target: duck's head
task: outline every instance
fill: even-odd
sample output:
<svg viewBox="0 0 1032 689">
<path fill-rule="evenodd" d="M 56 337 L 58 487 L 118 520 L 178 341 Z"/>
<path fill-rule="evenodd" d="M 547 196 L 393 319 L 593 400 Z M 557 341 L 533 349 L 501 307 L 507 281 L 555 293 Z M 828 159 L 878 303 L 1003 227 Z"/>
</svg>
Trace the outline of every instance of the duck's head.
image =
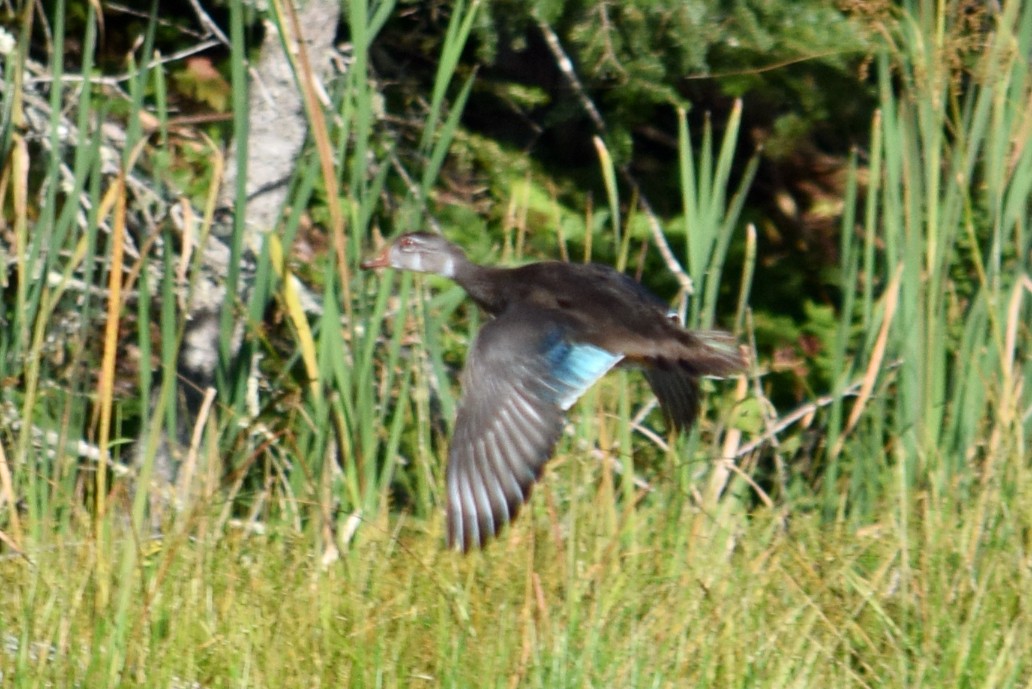
<svg viewBox="0 0 1032 689">
<path fill-rule="evenodd" d="M 453 279 L 459 266 L 468 261 L 460 248 L 449 242 L 440 235 L 423 232 L 403 234 L 373 257 L 362 262 L 360 266 L 364 269 L 391 267 L 396 269 L 436 274 Z"/>
</svg>

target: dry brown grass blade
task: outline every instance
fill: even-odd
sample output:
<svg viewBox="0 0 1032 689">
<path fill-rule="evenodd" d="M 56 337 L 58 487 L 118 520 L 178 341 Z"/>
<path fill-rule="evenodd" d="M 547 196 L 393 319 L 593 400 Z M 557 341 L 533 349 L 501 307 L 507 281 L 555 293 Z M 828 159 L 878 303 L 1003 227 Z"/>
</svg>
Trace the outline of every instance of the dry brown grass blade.
<svg viewBox="0 0 1032 689">
<path fill-rule="evenodd" d="M 194 496 L 189 495 L 193 481 L 193 477 L 198 465 L 198 459 L 203 432 L 216 397 L 216 390 L 210 387 L 205 390 L 202 403 L 196 417 L 189 447 L 178 478 L 176 492 L 181 500 L 185 498 L 189 499 Z"/>
<path fill-rule="evenodd" d="M 726 487 L 732 473 L 738 473 L 745 478 L 745 473 L 738 472 L 734 460 L 738 455 L 738 449 L 741 445 L 742 431 L 736 428 L 729 428 L 726 433 L 720 458 L 715 466 L 705 493 L 704 504 L 704 509 L 714 509 Z M 749 381 L 746 375 L 739 375 L 737 379 L 735 394 L 735 399 L 739 403 L 746 399 L 749 393 Z M 759 489 L 750 479 L 749 483 Z M 764 502 L 770 501 L 768 496 Z M 763 492 L 759 491 L 761 498 Z"/>
<path fill-rule="evenodd" d="M 123 170 L 107 192 L 102 204 L 100 217 L 104 217 L 110 208 L 114 206 L 111 252 L 108 268 L 107 309 L 100 370 L 97 382 L 97 404 L 92 424 L 96 429 L 100 458 L 95 475 L 96 507 L 93 518 L 97 557 L 98 584 L 95 600 L 96 609 L 107 609 L 110 599 L 110 576 L 107 570 L 110 564 L 107 560 L 107 523 L 106 516 L 107 508 L 109 445 L 113 405 L 115 365 L 118 351 L 118 337 L 122 304 L 121 294 L 123 283 L 125 217 L 127 204 L 126 198 L 125 175 Z"/>
<path fill-rule="evenodd" d="M 844 447 L 845 439 L 855 428 L 860 419 L 871 396 L 885 357 L 890 330 L 898 303 L 903 266 L 898 264 L 885 293 L 885 312 L 874 347 L 858 393 L 843 431 L 839 435 L 831 452 L 831 457 L 837 457 Z"/>
<path fill-rule="evenodd" d="M 108 285 L 106 318 L 100 371 L 97 383 L 97 408 L 93 420 L 97 430 L 98 445 L 102 454 L 96 473 L 97 505 L 98 520 L 102 518 L 106 511 L 108 445 L 113 402 L 114 378 L 118 347 L 118 335 L 122 303 L 121 296 L 123 283 L 125 215 L 127 206 L 124 175 L 119 175 L 106 196 L 104 206 L 110 200 L 114 207 L 111 252 L 108 268 Z"/>
<path fill-rule="evenodd" d="M 14 494 L 12 477 L 3 443 L 0 441 L 0 495 L 3 499 L 0 503 L 1 508 L 5 502 L 9 507 L 11 530 L 13 534 L 13 539 L 0 530 L 0 540 L 8 544 L 12 549 L 21 552 L 20 544 L 24 542 L 17 506 Z"/>
<path fill-rule="evenodd" d="M 1000 354 L 1000 364 L 1002 376 L 996 408 L 996 417 L 988 443 L 989 450 L 987 456 L 991 458 L 982 475 L 982 485 L 987 485 L 996 473 L 995 466 L 1000 459 L 1009 456 L 1008 443 L 1019 448 L 1024 446 L 1022 418 L 1024 413 L 1020 407 L 1023 396 L 1025 380 L 1020 373 L 1015 371 L 1015 358 L 1020 347 L 1018 338 L 1020 328 L 1029 326 L 1022 317 L 1022 298 L 1025 292 L 1032 293 L 1032 279 L 1025 275 L 1013 287 L 1008 304 L 1006 329 L 1003 343 L 1004 349 Z"/>
<path fill-rule="evenodd" d="M 295 70 L 302 92 L 311 129 L 311 135 L 316 147 L 326 191 L 326 202 L 330 220 L 330 226 L 341 284 L 343 306 L 349 323 L 353 321 L 350 276 L 346 250 L 347 242 L 344 217 L 340 203 L 340 193 L 329 132 L 317 88 L 318 81 L 309 59 L 294 3 L 290 0 L 274 0 L 272 6 L 281 19 L 281 25 L 285 28 L 289 27 L 290 35 L 284 37 L 288 55 L 293 58 Z"/>
<path fill-rule="evenodd" d="M 1014 362 L 1017 349 L 1018 332 L 1021 327 L 1029 325 L 1021 318 L 1022 293 L 1027 292 L 1032 294 L 1032 278 L 1025 274 L 1014 286 L 1008 306 L 1008 320 L 1002 360 L 1003 364 L 1003 372 L 1006 379 L 1010 379 L 1014 374 Z"/>
</svg>

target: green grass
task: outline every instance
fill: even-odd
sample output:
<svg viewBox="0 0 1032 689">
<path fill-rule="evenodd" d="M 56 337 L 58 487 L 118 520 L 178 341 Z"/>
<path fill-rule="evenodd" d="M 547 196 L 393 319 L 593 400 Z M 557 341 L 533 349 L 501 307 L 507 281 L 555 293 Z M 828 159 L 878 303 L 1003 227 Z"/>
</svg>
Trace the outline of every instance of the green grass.
<svg viewBox="0 0 1032 689">
<path fill-rule="evenodd" d="M 416 161 L 400 185 L 394 168 L 368 163 L 398 143 L 377 123 L 365 52 L 392 5 L 347 4 L 357 58 L 334 96 L 338 111 L 313 129 L 311 149 L 296 166 L 292 210 L 276 237 L 291 247 L 306 207 L 323 223 L 332 250 L 306 267 L 282 260 L 272 240 L 264 247 L 248 299 L 225 309 L 219 394 L 192 451 L 212 470 L 185 511 L 167 517 L 160 540 L 150 536 L 146 492 L 132 486 L 149 475 L 160 433 L 177 427 L 174 364 L 183 332 L 174 234 L 162 227 L 134 247 L 119 246 L 109 228 L 137 218 L 127 186 L 109 172 L 88 124 L 95 113 L 127 106 L 104 90 L 86 88 L 69 111 L 80 127 L 65 173 L 59 108 L 53 108 L 48 148 L 24 138 L 19 104 L 3 108 L 0 203 L 7 221 L 0 347 L 0 670 L 3 686 L 399 687 L 1032 687 L 1032 480 L 1029 454 L 1032 320 L 1031 115 L 1032 6 L 1011 0 L 978 47 L 963 54 L 967 80 L 950 70 L 957 31 L 949 11 L 909 5 L 887 29 L 875 65 L 882 95 L 869 146 L 853 160 L 843 216 L 837 281 L 843 301 L 814 318 L 823 348 L 812 364 L 827 382 L 805 414 L 768 405 L 770 352 L 760 351 L 748 379 L 710 385 L 700 429 L 668 446 L 632 422 L 649 403 L 640 379 L 624 371 L 610 376 L 578 404 L 546 478 L 517 522 L 483 552 L 464 557 L 443 549 L 443 460 L 456 400 L 455 372 L 479 319 L 457 288 L 438 281 L 358 272 L 384 196 L 405 191 L 392 218 L 403 228 L 426 212 L 472 82 L 455 74 L 478 3 L 454 10 Z M 740 313 L 724 315 L 750 340 L 749 279 L 758 248 L 750 235 L 741 279 L 724 266 L 728 245 L 738 239 L 743 188 L 728 189 L 739 112 L 718 142 L 709 129 L 694 150 L 682 116 L 680 161 L 685 244 L 670 251 L 698 291 L 688 313 L 697 324 L 714 319 L 719 281 L 739 295 Z M 649 232 L 638 208 L 621 209 L 611 173 L 609 227 L 587 214 L 577 222 L 592 242 L 636 268 L 637 246 Z M 142 141 L 139 110 L 150 102 L 164 119 L 165 78 L 144 69 L 127 85 L 129 141 Z M 181 159 L 163 121 L 161 133 L 123 160 L 128 169 L 165 179 L 161 165 Z M 296 308 L 284 278 L 293 270 L 322 294 L 323 312 L 314 317 Z M 234 364 L 229 335 L 235 320 L 245 322 L 245 352 L 263 355 L 260 379 Z M 522 248 L 528 213 L 516 198 L 504 246 Z M 234 78 L 245 79 L 242 6 L 234 4 Z M 112 368 L 131 345 L 166 369 Z M 20 94 L 22 64 L 4 62 L 5 93 Z M 139 467 L 124 449 L 143 433 Z M 212 199 L 206 199 L 199 232 L 211 230 Z M 80 41 L 88 61 L 97 41 L 92 29 Z M 61 44 L 62 4 L 50 19 Z M 108 299 L 117 283 L 127 299 Z M 51 103 L 65 102 L 56 82 Z M 252 383 L 260 405 L 247 405 Z"/>
<path fill-rule="evenodd" d="M 597 516 L 611 501 L 610 495 L 558 501 L 559 520 L 553 523 L 540 497 L 583 492 L 580 475 L 593 470 L 564 466 L 547 482 L 531 512 L 486 553 L 460 558 L 440 548 L 440 525 L 392 519 L 366 525 L 341 561 L 323 567 L 305 535 L 281 528 L 258 537 L 235 534 L 198 540 L 165 538 L 115 587 L 132 591 L 127 633 L 117 645 L 111 618 L 93 607 L 94 571 L 91 545 L 58 543 L 36 552 L 33 565 L 13 558 L 0 563 L 5 589 L 21 595 L 3 597 L 4 633 L 56 646 L 53 658 L 5 657 L 0 665 L 17 686 L 72 685 L 170 686 L 173 675 L 212 686 L 622 686 L 841 686 L 858 687 L 1027 686 L 1032 669 L 1025 643 L 1032 631 L 1026 596 L 1032 581 L 1024 537 L 1030 515 L 996 515 L 980 524 L 978 507 L 923 500 L 905 531 L 892 515 L 858 530 L 825 524 L 815 513 L 790 516 L 762 510 L 722 526 L 678 496 L 662 494 L 638 507 L 635 533 L 610 532 Z M 576 536 L 555 538 L 572 528 Z"/>
</svg>

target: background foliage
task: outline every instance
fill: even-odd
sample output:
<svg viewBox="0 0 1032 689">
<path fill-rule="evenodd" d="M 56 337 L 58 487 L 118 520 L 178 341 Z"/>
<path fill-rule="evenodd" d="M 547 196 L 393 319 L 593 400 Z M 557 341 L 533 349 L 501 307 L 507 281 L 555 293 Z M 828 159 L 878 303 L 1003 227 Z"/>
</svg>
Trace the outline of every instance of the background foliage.
<svg viewBox="0 0 1032 689">
<path fill-rule="evenodd" d="M 345 3 L 338 79 L 329 85 L 331 125 L 296 163 L 285 219 L 254 252 L 253 284 L 225 308 L 222 342 L 242 323 L 243 353 L 224 352 L 221 383 L 184 456 L 212 469 L 202 493 L 184 510 L 152 526 L 146 487 L 162 433 L 177 429 L 175 364 L 184 330 L 182 306 L 200 270 L 171 208 L 194 207 L 203 233 L 215 224 L 209 191 L 234 121 L 218 113 L 247 108 L 238 79 L 268 16 L 235 1 L 206 8 L 232 39 L 180 60 L 153 61 L 198 43 L 197 16 L 188 4 L 155 3 L 153 12 L 76 1 L 0 6 L 13 47 L 4 53 L 0 119 L 0 248 L 3 261 L 0 342 L 0 675 L 15 686 L 316 686 L 586 686 L 1029 686 L 1031 482 L 1029 478 L 1032 165 L 1030 138 L 1032 7 L 1024 3 L 673 3 L 363 3 Z M 579 403 L 547 477 L 523 517 L 484 553 L 462 559 L 440 548 L 443 462 L 456 399 L 455 374 L 481 319 L 457 288 L 439 280 L 362 274 L 356 264 L 378 235 L 435 225 L 483 261 L 592 257 L 627 269 L 684 310 L 692 324 L 731 328 L 756 350 L 748 377 L 711 386 L 700 427 L 687 438 L 667 439 L 643 384 L 623 372 L 610 377 Z M 342 258 L 332 252 L 330 184 L 320 169 L 317 150 L 334 152 L 349 242 Z M 293 289 L 319 304 L 302 310 Z"/>
</svg>

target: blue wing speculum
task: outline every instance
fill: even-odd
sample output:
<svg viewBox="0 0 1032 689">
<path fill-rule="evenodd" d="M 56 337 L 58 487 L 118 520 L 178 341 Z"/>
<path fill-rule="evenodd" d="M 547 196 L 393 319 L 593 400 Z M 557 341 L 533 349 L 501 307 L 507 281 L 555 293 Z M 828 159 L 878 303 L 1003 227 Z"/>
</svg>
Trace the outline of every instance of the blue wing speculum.
<svg viewBox="0 0 1032 689">
<path fill-rule="evenodd" d="M 590 344 L 571 342 L 564 337 L 562 331 L 556 330 L 544 339 L 542 353 L 547 363 L 548 377 L 543 382 L 546 388 L 552 392 L 552 399 L 562 410 L 568 410 L 587 389 L 602 377 L 622 359 L 623 355 L 614 353 Z"/>
</svg>

